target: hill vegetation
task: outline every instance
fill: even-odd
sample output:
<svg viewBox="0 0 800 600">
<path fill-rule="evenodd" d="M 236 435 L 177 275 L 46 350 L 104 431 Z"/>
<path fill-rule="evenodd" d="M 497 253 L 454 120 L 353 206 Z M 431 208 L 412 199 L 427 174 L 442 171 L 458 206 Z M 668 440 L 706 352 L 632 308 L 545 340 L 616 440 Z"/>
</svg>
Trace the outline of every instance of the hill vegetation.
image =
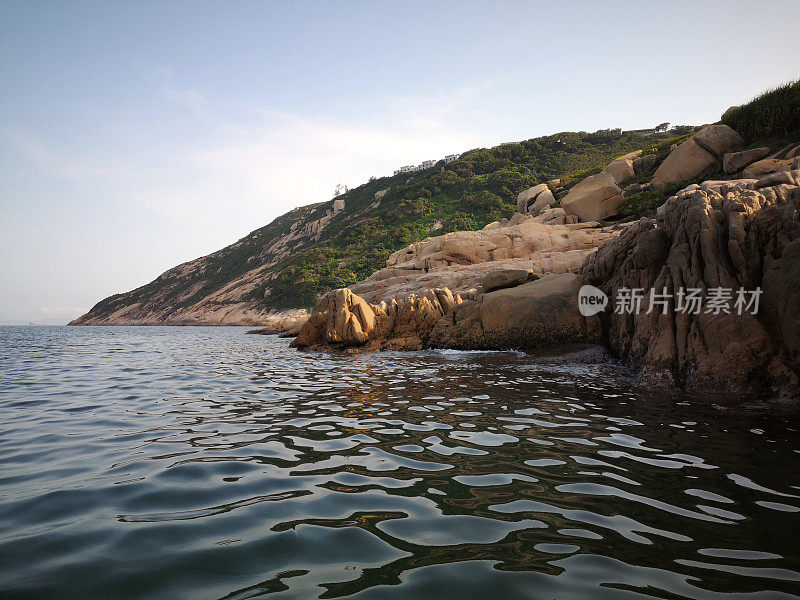
<svg viewBox="0 0 800 600">
<path fill-rule="evenodd" d="M 465 152 L 458 161 L 445 165 L 441 162 L 426 171 L 378 179 L 343 194 L 347 208 L 328 225 L 329 237 L 295 254 L 273 268 L 274 277 L 252 292 L 251 298 L 261 297 L 268 307 L 276 309 L 311 305 L 318 293 L 358 282 L 383 266 L 390 253 L 429 236 L 459 230 L 476 230 L 491 222 L 512 215 L 516 208 L 516 198 L 519 192 L 535 184 L 558 178 L 568 186 L 601 169 L 615 157 L 636 150 L 664 150 L 674 143 L 682 141 L 694 128 L 687 127 L 652 136 L 617 130 L 604 130 L 592 133 L 569 132 Z M 376 191 L 389 189 L 376 207 L 373 197 Z"/>
<path fill-rule="evenodd" d="M 747 104 L 730 108 L 722 116 L 721 121 L 736 130 L 749 142 L 766 139 L 778 138 L 787 141 L 796 141 L 800 131 L 800 79 L 775 88 L 760 95 Z"/>
</svg>

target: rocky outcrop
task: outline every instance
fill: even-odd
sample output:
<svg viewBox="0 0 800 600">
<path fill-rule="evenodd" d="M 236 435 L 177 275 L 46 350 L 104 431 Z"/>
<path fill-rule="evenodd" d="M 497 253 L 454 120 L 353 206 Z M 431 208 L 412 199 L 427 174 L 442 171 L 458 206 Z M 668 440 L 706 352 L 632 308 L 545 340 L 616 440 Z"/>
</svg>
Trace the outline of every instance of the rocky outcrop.
<svg viewBox="0 0 800 600">
<path fill-rule="evenodd" d="M 680 182 L 704 176 L 721 170 L 724 155 L 744 146 L 744 141 L 738 133 L 726 125 L 718 124 L 706 127 L 672 151 L 657 169 L 651 182 L 654 189 L 662 191 L 671 183 Z"/>
<path fill-rule="evenodd" d="M 665 294 L 666 310 L 633 312 L 601 312 L 608 346 L 617 355 L 635 365 L 646 383 L 661 383 L 695 389 L 771 391 L 778 389 L 789 395 L 798 393 L 797 379 L 800 368 L 800 328 L 797 317 L 800 301 L 798 259 L 800 248 L 800 171 L 775 173 L 760 180 L 708 182 L 687 187 L 660 207 L 656 220 L 642 219 L 588 257 L 582 271 L 582 282 L 601 288 L 612 300 L 626 290 L 643 289 L 642 307 L 648 307 L 654 290 Z M 698 289 L 705 299 L 718 288 L 734 291 L 727 309 L 717 314 L 705 307 L 697 314 L 679 310 L 680 290 Z M 734 303 L 739 289 L 751 291 L 762 289 L 759 311 L 738 313 Z"/>
<path fill-rule="evenodd" d="M 581 278 L 573 272 L 549 275 L 537 280 L 478 294 L 472 299 L 464 299 L 445 288 L 427 290 L 423 295 L 371 305 L 347 289 L 333 290 L 323 298 L 292 344 L 296 348 L 319 350 L 371 351 L 384 349 L 415 350 L 428 347 L 476 349 L 521 349 L 550 348 L 569 344 L 598 342 L 601 338 L 600 319 L 596 316 L 585 318 L 577 310 L 577 297 Z"/>
<path fill-rule="evenodd" d="M 542 216 L 535 218 L 518 214 L 508 221 L 489 224 L 482 231 L 462 231 L 429 238 L 392 254 L 387 261 L 387 266 L 351 288 L 354 292 L 371 303 L 423 294 L 429 288 L 447 287 L 455 293 L 464 293 L 479 286 L 488 272 L 498 269 L 521 269 L 543 274 L 577 270 L 587 254 L 593 251 L 603 242 L 619 233 L 618 229 L 610 227 L 603 228 L 591 223 L 549 225 L 537 221 Z"/>
<path fill-rule="evenodd" d="M 601 173 L 586 178 L 571 188 L 566 196 L 561 200 L 561 206 L 567 215 L 575 215 L 582 221 L 599 221 L 617 214 L 619 206 L 623 199 L 621 191 L 612 175 L 608 173 Z"/>
<path fill-rule="evenodd" d="M 293 344 L 300 348 L 411 349 L 434 347 L 465 349 L 517 349 L 541 351 L 568 343 L 601 343 L 636 369 L 644 384 L 678 386 L 696 390 L 739 390 L 800 397 L 800 219 L 800 170 L 774 172 L 760 179 L 711 181 L 689 186 L 671 198 L 658 211 L 656 219 L 643 219 L 614 234 L 595 252 L 589 253 L 580 271 L 544 274 L 520 268 L 500 268 L 495 260 L 478 287 L 461 294 L 440 287 L 422 293 L 372 304 L 344 289 L 326 295 Z M 453 266 L 448 261 L 495 251 L 486 243 L 474 245 L 470 254 L 460 239 L 451 249 L 441 238 L 422 247 L 410 247 L 395 257 L 394 265 L 439 265 L 439 273 Z M 577 307 L 580 286 L 593 285 L 613 300 L 600 313 L 584 317 Z M 638 310 L 626 310 L 618 301 L 632 290 L 638 293 Z M 692 293 L 701 299 L 699 305 L 681 306 Z M 537 225 L 530 217 L 508 228 Z"/>
<path fill-rule="evenodd" d="M 280 312 L 273 312 L 264 317 L 260 328 L 248 331 L 249 334 L 259 334 L 264 335 L 283 334 L 288 337 L 294 337 L 298 335 L 310 315 L 308 311 L 304 309 L 294 309 Z"/>
<path fill-rule="evenodd" d="M 521 214 L 529 214 L 534 215 L 538 214 L 541 210 L 550 206 L 556 201 L 547 184 L 539 184 L 523 191 L 518 195 L 517 202 L 517 212 Z"/>
<path fill-rule="evenodd" d="M 291 343 L 291 347 L 311 349 L 357 349 L 361 350 L 400 349 L 408 350 L 421 349 L 425 344 L 431 331 L 442 317 L 450 313 L 463 300 L 448 289 L 427 290 L 422 296 L 413 295 L 407 298 L 374 304 L 368 303 L 348 289 L 339 289 L 328 293 L 321 299 L 312 315 L 303 326 L 297 338 Z"/>
</svg>

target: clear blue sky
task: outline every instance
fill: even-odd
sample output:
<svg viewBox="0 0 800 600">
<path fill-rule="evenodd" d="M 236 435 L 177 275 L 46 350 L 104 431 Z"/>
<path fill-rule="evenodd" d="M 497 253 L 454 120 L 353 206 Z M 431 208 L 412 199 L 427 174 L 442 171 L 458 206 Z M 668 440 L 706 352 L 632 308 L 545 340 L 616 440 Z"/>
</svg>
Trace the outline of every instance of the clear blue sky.
<svg viewBox="0 0 800 600">
<path fill-rule="evenodd" d="M 356 186 L 372 175 L 390 174 L 394 168 L 457 151 L 561 131 L 648 127 L 664 121 L 693 124 L 714 122 L 728 106 L 746 101 L 768 87 L 800 76 L 800 4 L 797 0 L 766 2 L 401 2 L 41 2 L 4 0 L 0 12 L 0 321 L 67 321 L 106 296 L 142 285 L 172 266 L 225 246 L 297 205 L 329 199 L 337 182 Z"/>
</svg>

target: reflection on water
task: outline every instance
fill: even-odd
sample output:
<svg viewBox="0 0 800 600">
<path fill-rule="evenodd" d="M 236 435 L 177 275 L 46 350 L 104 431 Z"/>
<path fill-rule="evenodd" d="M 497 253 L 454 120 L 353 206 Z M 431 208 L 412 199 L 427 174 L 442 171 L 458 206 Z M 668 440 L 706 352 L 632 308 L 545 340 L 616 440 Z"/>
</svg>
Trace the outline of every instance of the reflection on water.
<svg viewBox="0 0 800 600">
<path fill-rule="evenodd" d="M 800 443 L 797 410 L 741 403 L 738 398 L 645 391 L 631 387 L 624 371 L 606 366 L 543 366 L 518 353 L 429 353 L 334 356 L 294 353 L 285 340 L 246 335 L 239 328 L 2 328 L 0 334 L 0 591 L 2 598 L 459 598 L 614 599 L 619 598 L 776 599 L 800 597 Z"/>
</svg>

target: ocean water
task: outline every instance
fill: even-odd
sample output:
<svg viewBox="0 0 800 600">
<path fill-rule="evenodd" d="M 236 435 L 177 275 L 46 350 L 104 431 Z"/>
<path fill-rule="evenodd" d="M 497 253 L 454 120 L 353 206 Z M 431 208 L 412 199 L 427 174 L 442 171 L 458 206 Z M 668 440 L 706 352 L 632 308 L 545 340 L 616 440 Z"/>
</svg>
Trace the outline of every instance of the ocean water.
<svg viewBox="0 0 800 600">
<path fill-rule="evenodd" d="M 800 417 L 795 409 L 752 403 L 737 397 L 656 392 L 634 388 L 624 370 L 614 366 L 542 365 L 522 354 L 434 352 L 333 356 L 292 351 L 284 339 L 246 335 L 242 328 L 18 328 L 0 328 L 0 598 L 50 599 L 244 599 L 248 598 L 467 599 L 800 599 Z"/>
</svg>

